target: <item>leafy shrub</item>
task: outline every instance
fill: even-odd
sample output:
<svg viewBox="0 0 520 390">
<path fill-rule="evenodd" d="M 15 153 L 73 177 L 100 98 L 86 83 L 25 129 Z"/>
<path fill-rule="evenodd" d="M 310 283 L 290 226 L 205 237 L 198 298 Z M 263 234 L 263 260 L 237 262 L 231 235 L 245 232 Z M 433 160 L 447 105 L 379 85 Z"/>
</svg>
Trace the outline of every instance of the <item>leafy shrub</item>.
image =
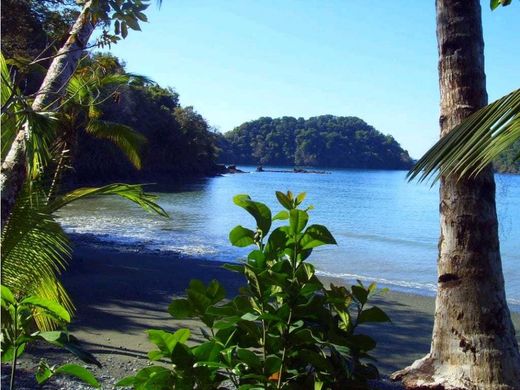
<svg viewBox="0 0 520 390">
<path fill-rule="evenodd" d="M 18 298 L 6 287 L 1 285 L 1 312 L 2 316 L 1 333 L 1 363 L 11 363 L 10 389 L 15 389 L 15 383 L 17 360 L 24 352 L 28 344 L 38 341 L 43 341 L 67 350 L 75 355 L 85 362 L 101 366 L 94 356 L 79 347 L 76 339 L 65 330 L 45 331 L 34 331 L 35 323 L 35 315 L 46 315 L 52 318 L 65 329 L 64 325 L 70 321 L 70 315 L 64 307 L 54 301 L 34 296 L 30 296 L 23 298 Z M 42 384 L 55 375 L 66 375 L 73 376 L 94 387 L 101 387 L 95 377 L 84 367 L 74 364 L 67 364 L 57 367 L 48 365 L 46 361 L 42 360 L 36 374 L 37 383 Z"/>
<path fill-rule="evenodd" d="M 366 307 L 368 299 L 376 290 L 374 283 L 366 288 L 360 283 L 349 289 L 332 285 L 327 289 L 316 276 L 314 267 L 306 261 L 315 247 L 337 243 L 326 227 L 321 225 L 308 225 L 310 207 L 305 210 L 298 208 L 306 195 L 276 192 L 278 200 L 285 209 L 273 217 L 269 208 L 245 195 L 235 196 L 234 202 L 253 216 L 256 221 L 256 230 L 237 225 L 230 233 L 229 237 L 232 244 L 240 247 L 255 246 L 243 264 L 227 264 L 226 268 L 244 275 L 248 283 L 232 301 L 225 300 L 226 292 L 215 279 L 206 286 L 198 280 L 191 281 L 186 298 L 174 299 L 168 309 L 174 319 L 197 318 L 207 327 L 201 330 L 206 341 L 189 346 L 190 330 L 181 328 L 174 333 L 154 329 L 148 331 L 149 339 L 159 348 L 147 354 L 151 360 L 167 359 L 173 364 L 168 367 L 156 365 L 144 368 L 135 375 L 121 380 L 118 385 L 131 386 L 136 389 L 213 389 L 229 387 L 243 389 L 274 388 L 303 388 L 326 389 L 365 388 L 368 380 L 379 376 L 376 367 L 368 362 L 371 358 L 368 353 L 377 345 L 373 339 L 356 331 L 362 323 L 390 321 L 387 315 L 377 307 Z M 278 227 L 269 234 L 273 220 L 289 221 L 287 225 Z"/>
</svg>

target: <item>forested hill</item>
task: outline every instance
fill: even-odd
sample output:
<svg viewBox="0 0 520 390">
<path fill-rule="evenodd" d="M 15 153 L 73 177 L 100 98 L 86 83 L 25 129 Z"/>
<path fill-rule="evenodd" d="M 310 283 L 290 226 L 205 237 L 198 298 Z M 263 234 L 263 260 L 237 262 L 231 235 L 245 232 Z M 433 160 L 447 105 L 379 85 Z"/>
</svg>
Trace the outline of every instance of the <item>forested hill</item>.
<svg viewBox="0 0 520 390">
<path fill-rule="evenodd" d="M 412 160 L 408 154 L 391 135 L 384 135 L 358 117 L 341 117 L 329 115 L 323 115 L 307 119 L 290 117 L 275 118 L 265 117 L 245 123 L 225 134 L 220 141 L 221 154 L 219 160 L 225 163 L 295 166 L 384 169 L 409 169 L 412 165 Z"/>
<path fill-rule="evenodd" d="M 503 153 L 494 161 L 493 166 L 497 172 L 506 173 L 511 173 L 520 174 L 520 140 L 518 140 L 507 150 Z"/>
</svg>

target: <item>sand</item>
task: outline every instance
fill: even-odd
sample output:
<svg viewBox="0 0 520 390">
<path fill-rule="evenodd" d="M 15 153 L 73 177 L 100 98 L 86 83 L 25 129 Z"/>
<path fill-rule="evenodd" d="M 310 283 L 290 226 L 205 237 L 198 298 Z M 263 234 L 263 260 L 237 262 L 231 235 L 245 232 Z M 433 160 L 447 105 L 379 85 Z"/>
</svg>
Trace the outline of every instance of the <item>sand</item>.
<svg viewBox="0 0 520 390">
<path fill-rule="evenodd" d="M 193 330 L 195 338 L 199 337 L 197 321 L 177 321 L 172 319 L 166 310 L 172 298 L 183 294 L 191 279 L 196 278 L 207 282 L 215 278 L 225 286 L 229 296 L 233 295 L 244 282 L 241 275 L 223 269 L 221 263 L 207 261 L 174 255 L 149 254 L 132 251 L 119 252 L 90 244 L 76 243 L 73 258 L 68 270 L 63 275 L 63 281 L 78 309 L 69 330 L 82 341 L 86 349 L 95 355 L 104 367 L 94 370 L 103 383 L 103 388 L 111 388 L 115 380 L 133 374 L 138 369 L 148 364 L 146 353 L 153 348 L 145 334 L 145 329 L 156 328 L 170 330 L 187 327 Z M 375 298 L 372 302 L 385 310 L 393 323 L 372 325 L 364 328 L 366 333 L 376 338 L 378 344 L 374 354 L 378 361 L 378 366 L 382 374 L 387 375 L 396 370 L 404 367 L 428 352 L 433 322 L 434 298 L 390 291 L 384 296 Z M 58 353 L 53 349 L 33 347 L 22 360 L 21 368 L 32 370 L 42 354 L 53 363 L 61 363 L 64 359 L 75 361 L 69 354 Z M 520 314 L 512 313 L 517 333 L 520 328 Z M 61 383 L 61 388 L 73 388 Z M 334 280 L 337 285 L 342 281 Z"/>
</svg>

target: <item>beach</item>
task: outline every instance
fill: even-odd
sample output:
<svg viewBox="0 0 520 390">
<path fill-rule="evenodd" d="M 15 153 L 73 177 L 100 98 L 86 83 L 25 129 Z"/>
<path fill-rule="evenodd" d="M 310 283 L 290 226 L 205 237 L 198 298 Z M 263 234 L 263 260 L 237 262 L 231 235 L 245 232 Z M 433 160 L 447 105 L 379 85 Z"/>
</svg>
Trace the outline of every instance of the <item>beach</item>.
<svg viewBox="0 0 520 390">
<path fill-rule="evenodd" d="M 73 258 L 67 270 L 63 275 L 63 282 L 70 294 L 76 307 L 76 312 L 69 329 L 72 334 L 81 340 L 85 348 L 96 356 L 104 367 L 93 369 L 105 388 L 111 388 L 116 380 L 132 374 L 148 364 L 147 354 L 154 346 L 148 342 L 145 330 L 153 328 L 173 331 L 185 326 L 191 329 L 195 340 L 200 337 L 199 322 L 191 320 L 173 320 L 166 310 L 173 297 L 182 296 L 191 279 L 199 279 L 206 282 L 216 278 L 224 285 L 229 297 L 233 296 L 243 284 L 242 276 L 222 268 L 223 263 L 202 260 L 174 254 L 146 253 L 128 248 L 123 251 L 115 251 L 106 246 L 89 243 L 75 242 Z M 433 322 L 434 298 L 390 291 L 383 295 L 374 297 L 371 303 L 380 307 L 390 316 L 392 323 L 364 326 L 363 332 L 375 338 L 378 343 L 373 355 L 378 359 L 377 367 L 384 376 L 404 367 L 426 354 L 429 350 Z M 21 362 L 21 376 L 27 377 L 28 372 L 33 370 L 42 355 L 54 364 L 77 360 L 71 354 L 59 352 L 53 348 L 38 346 L 29 349 Z M 77 385 L 70 387 L 69 382 L 57 380 L 46 388 L 82 388 Z M 517 335 L 520 329 L 520 313 L 512 313 Z M 326 283 L 341 284 L 342 280 L 326 279 Z"/>
</svg>

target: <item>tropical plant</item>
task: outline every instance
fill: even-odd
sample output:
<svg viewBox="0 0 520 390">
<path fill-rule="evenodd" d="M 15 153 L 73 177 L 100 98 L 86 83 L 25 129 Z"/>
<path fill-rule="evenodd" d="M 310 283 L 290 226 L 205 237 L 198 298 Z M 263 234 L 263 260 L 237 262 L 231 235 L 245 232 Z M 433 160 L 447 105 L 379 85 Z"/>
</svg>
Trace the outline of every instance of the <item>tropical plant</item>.
<svg viewBox="0 0 520 390">
<path fill-rule="evenodd" d="M 149 0 L 125 0 L 119 1 L 97 0 L 87 0 L 81 2 L 82 8 L 63 45 L 54 56 L 43 81 L 31 105 L 31 112 L 39 113 L 55 108 L 59 99 L 64 93 L 65 88 L 86 49 L 90 47 L 88 43 L 96 26 L 103 25 L 109 27 L 113 25 L 113 35 L 109 32 L 108 27 L 104 29 L 98 41 L 94 46 L 116 43 L 121 37 L 126 38 L 129 29 L 140 30 L 139 22 L 148 20 L 143 12 L 149 5 Z M 17 128 L 13 141 L 7 144 L 5 156 L 2 160 L 2 170 L 0 174 L 0 183 L 2 214 L 5 218 L 9 216 L 18 196 L 22 190 L 27 172 L 26 167 L 26 154 L 28 150 L 26 141 L 32 137 L 33 127 L 28 125 Z"/>
<path fill-rule="evenodd" d="M 477 175 L 499 156 L 520 140 L 520 88 L 482 108 L 471 115 L 442 138 L 421 157 L 409 174 L 410 179 L 418 178 L 422 181 L 435 174 L 434 182 L 442 176 L 473 177 Z M 520 154 L 513 158 L 519 160 Z"/>
<path fill-rule="evenodd" d="M 114 195 L 130 201 L 138 205 L 145 210 L 166 217 L 167 213 L 155 203 L 156 196 L 145 193 L 140 185 L 112 184 L 98 188 L 81 188 L 59 196 L 50 202 L 44 192 L 33 189 L 29 190 L 27 185 L 26 190 L 19 199 L 14 208 L 11 217 L 2 231 L 1 246 L 1 260 L 2 282 L 15 292 L 39 296 L 62 303 L 70 311 L 74 310 L 72 303 L 58 278 L 60 271 L 64 269 L 71 255 L 69 241 L 53 214 L 62 207 L 70 203 L 89 196 L 101 196 Z M 35 318 L 39 326 L 46 329 L 54 327 L 52 319 L 43 315 Z"/>
<path fill-rule="evenodd" d="M 23 297 L 15 296 L 11 290 L 2 284 L 1 289 L 1 312 L 2 316 L 1 333 L 1 363 L 10 363 L 11 367 L 10 382 L 10 389 L 14 390 L 18 358 L 23 354 L 28 345 L 37 341 L 42 341 L 67 350 L 77 356 L 86 363 L 101 366 L 94 356 L 81 349 L 77 339 L 66 331 L 65 325 L 70 322 L 70 316 L 66 309 L 54 301 L 35 296 L 27 296 Z M 85 368 L 76 364 L 65 364 L 58 367 L 49 365 L 42 359 L 36 377 L 38 383 L 42 384 L 52 377 L 59 375 L 68 375 L 76 377 L 94 387 L 100 387 L 95 377 Z M 52 318 L 60 324 L 61 329 L 56 331 L 37 331 L 33 330 L 34 316 L 43 313 Z"/>
<path fill-rule="evenodd" d="M 234 202 L 254 217 L 257 228 L 235 227 L 229 234 L 230 243 L 237 247 L 255 246 L 243 264 L 227 264 L 225 268 L 243 274 L 248 284 L 233 298 L 227 301 L 225 289 L 215 280 L 206 285 L 197 280 L 192 280 L 184 298 L 173 300 L 167 311 L 176 319 L 197 318 L 205 325 L 201 330 L 205 341 L 189 344 L 190 329 L 179 329 L 175 333 L 154 329 L 147 331 L 150 341 L 159 348 L 148 353 L 150 361 L 166 359 L 171 362 L 171 366 L 153 365 L 140 370 L 136 375 L 122 379 L 117 385 L 143 389 L 199 388 L 208 389 L 226 388 L 255 389 L 307 388 L 322 389 L 366 388 L 368 379 L 378 377 L 377 367 L 367 362 L 373 360 L 368 353 L 377 345 L 372 338 L 358 332 L 358 326 L 366 323 L 390 321 L 387 315 L 378 307 L 367 307 L 368 300 L 376 291 L 375 283 L 365 288 L 360 282 L 349 289 L 332 285 L 327 289 L 316 276 L 314 268 L 307 260 L 315 247 L 337 243 L 324 225 L 308 225 L 310 207 L 303 209 L 298 208 L 305 198 L 305 193 L 295 195 L 276 192 L 277 199 L 285 209 L 273 217 L 269 208 L 245 195 L 234 196 Z M 276 228 L 269 234 L 273 221 L 288 220 L 288 224 Z"/>
<path fill-rule="evenodd" d="M 0 55 L 0 68 L 2 76 L 1 94 L 2 110 L 2 159 L 7 152 L 7 145 L 13 143 L 19 126 L 29 126 L 32 130 L 26 144 L 26 165 L 29 173 L 23 191 L 19 196 L 10 215 L 2 215 L 1 266 L 3 283 L 17 293 L 35 295 L 62 303 L 71 312 L 74 307 L 57 277 L 70 257 L 70 249 L 67 237 L 52 215 L 66 204 L 87 196 L 116 195 L 136 203 L 144 209 L 162 215 L 168 215 L 154 202 L 156 197 L 146 193 L 137 185 L 115 184 L 97 188 L 83 188 L 64 194 L 59 193 L 59 179 L 65 167 L 63 152 L 58 146 L 66 146 L 66 140 L 81 124 L 79 118 L 97 110 L 96 96 L 100 96 L 100 87 L 115 86 L 128 81 L 128 76 L 101 78 L 99 68 L 93 67 L 91 72 L 85 69 L 72 79 L 67 96 L 59 112 L 47 113 L 35 112 L 15 84 L 3 56 Z M 112 136 L 102 131 L 116 129 L 114 139 L 135 162 L 140 163 L 137 145 L 142 140 L 133 130 L 116 124 L 100 124 L 93 119 L 83 123 L 87 127 L 93 123 L 98 135 Z M 53 319 L 43 315 L 34 317 L 41 328 L 47 329 L 53 327 Z"/>
</svg>

